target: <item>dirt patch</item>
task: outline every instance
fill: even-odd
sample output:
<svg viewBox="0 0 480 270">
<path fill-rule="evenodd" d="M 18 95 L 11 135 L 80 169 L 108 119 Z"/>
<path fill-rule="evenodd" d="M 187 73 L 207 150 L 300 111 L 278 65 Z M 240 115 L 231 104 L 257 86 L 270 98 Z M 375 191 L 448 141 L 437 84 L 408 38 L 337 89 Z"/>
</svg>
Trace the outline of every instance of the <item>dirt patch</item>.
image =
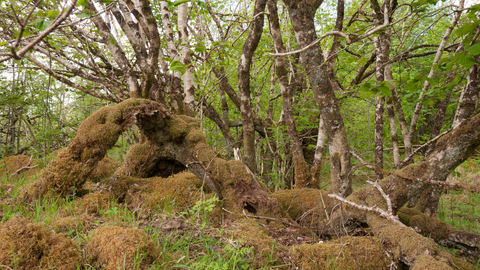
<svg viewBox="0 0 480 270">
<path fill-rule="evenodd" d="M 290 248 L 290 255 L 297 266 L 301 269 L 363 269 L 367 270 L 374 269 L 389 269 L 388 267 L 392 262 L 391 258 L 386 253 L 380 240 L 374 237 L 343 237 L 329 242 L 310 245 L 301 245 Z"/>
<path fill-rule="evenodd" d="M 71 239 L 61 234 L 56 234 L 45 228 L 39 224 L 32 222 L 23 217 L 17 216 L 0 226 L 0 264 L 8 266 L 15 269 L 75 269 L 80 262 L 80 253 L 74 245 Z"/>
<path fill-rule="evenodd" d="M 148 236 L 146 232 L 137 228 L 124 228 L 117 226 L 105 226 L 94 230 L 92 239 L 88 246 L 89 254 L 92 260 L 92 265 L 98 267 L 103 266 L 106 270 L 129 269 L 144 269 L 158 257 L 158 252 L 155 247 L 153 242 Z"/>
</svg>

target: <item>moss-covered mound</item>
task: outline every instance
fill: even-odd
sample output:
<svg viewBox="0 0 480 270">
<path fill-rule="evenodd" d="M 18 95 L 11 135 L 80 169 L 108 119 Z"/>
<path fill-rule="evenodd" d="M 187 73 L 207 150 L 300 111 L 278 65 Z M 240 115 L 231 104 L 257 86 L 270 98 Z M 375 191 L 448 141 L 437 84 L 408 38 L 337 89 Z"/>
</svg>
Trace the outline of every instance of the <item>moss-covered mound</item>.
<svg viewBox="0 0 480 270">
<path fill-rule="evenodd" d="M 0 264 L 16 269 L 75 269 L 80 263 L 80 254 L 70 239 L 62 234 L 56 234 L 45 228 L 39 224 L 31 222 L 23 217 L 15 217 L 4 224 L 0 226 Z"/>
<path fill-rule="evenodd" d="M 109 177 L 113 175 L 119 166 L 118 162 L 111 158 L 107 156 L 106 157 L 101 160 L 101 161 L 97 163 L 91 177 L 92 181 L 97 182 Z"/>
<path fill-rule="evenodd" d="M 10 156 L 0 161 L 0 177 L 5 178 L 9 177 L 13 180 L 26 175 L 27 176 L 34 175 L 38 169 L 37 160 L 32 158 L 25 155 L 18 155 L 14 156 Z"/>
<path fill-rule="evenodd" d="M 302 225 L 307 227 L 320 235 L 324 233 L 326 221 L 328 221 L 330 217 L 331 211 L 336 202 L 327 196 L 327 192 L 322 190 L 314 189 L 296 189 L 294 190 L 285 190 L 279 191 L 273 194 L 280 202 L 284 211 L 285 211 L 295 220 Z"/>
<path fill-rule="evenodd" d="M 196 201 L 200 199 L 202 188 L 204 192 L 209 192 L 208 187 L 204 186 L 202 181 L 193 174 L 186 172 L 182 172 L 166 178 L 156 177 L 145 179 L 136 178 L 119 175 L 115 175 L 99 183 L 99 190 L 101 194 L 97 195 L 91 194 L 87 195 L 92 198 L 97 198 L 105 202 L 110 198 L 115 200 L 121 203 L 126 202 L 130 207 L 137 208 L 141 206 L 153 209 L 160 208 L 167 206 L 175 206 L 175 209 L 179 211 L 184 210 L 185 208 L 193 206 Z M 91 205 L 95 209 L 95 203 Z"/>
<path fill-rule="evenodd" d="M 287 248 L 279 243 L 271 237 L 265 228 L 261 226 L 258 222 L 252 219 L 242 218 L 244 219 L 239 219 L 227 229 L 227 232 L 231 234 L 233 239 L 239 239 L 240 243 L 243 247 L 249 247 L 253 248 L 254 261 L 255 265 L 260 266 L 271 265 L 271 266 L 284 264 L 288 262 Z"/>
<path fill-rule="evenodd" d="M 88 246 L 89 254 L 92 260 L 92 265 L 98 267 L 103 266 L 106 270 L 129 269 L 147 269 L 147 266 L 153 262 L 158 257 L 158 253 L 155 248 L 154 243 L 143 230 L 136 228 L 124 228 L 117 226 L 104 226 L 92 232 L 93 236 L 91 241 Z"/>
<path fill-rule="evenodd" d="M 367 270 L 376 269 L 389 269 L 389 266 L 393 261 L 386 252 L 380 240 L 374 237 L 343 237 L 329 242 L 310 245 L 303 245 L 292 247 L 290 253 L 293 260 L 298 267 L 305 270 L 312 269 L 363 269 Z"/>
</svg>

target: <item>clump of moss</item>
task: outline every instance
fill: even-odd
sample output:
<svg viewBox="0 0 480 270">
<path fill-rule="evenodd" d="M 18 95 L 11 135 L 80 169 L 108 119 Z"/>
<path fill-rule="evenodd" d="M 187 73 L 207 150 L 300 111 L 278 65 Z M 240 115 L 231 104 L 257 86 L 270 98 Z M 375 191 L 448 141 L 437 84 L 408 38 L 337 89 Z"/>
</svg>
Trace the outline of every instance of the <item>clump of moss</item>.
<svg viewBox="0 0 480 270">
<path fill-rule="evenodd" d="M 103 226 L 92 232 L 93 236 L 88 246 L 89 254 L 92 260 L 92 264 L 96 266 L 102 266 L 107 270 L 128 269 L 144 269 L 158 257 L 158 252 L 155 247 L 153 240 L 149 238 L 146 232 L 137 228 L 124 228 L 117 226 Z"/>
<path fill-rule="evenodd" d="M 290 251 L 291 256 L 296 265 L 302 269 L 363 269 L 367 270 L 374 269 L 387 269 L 392 260 L 387 255 L 380 240 L 374 237 L 343 237 L 330 242 L 310 245 L 308 244 L 292 247 Z"/>
<path fill-rule="evenodd" d="M 107 156 L 106 156 L 99 162 L 96 165 L 92 175 L 92 181 L 97 182 L 105 178 L 107 178 L 113 175 L 119 166 L 118 162 L 111 158 Z"/>
<path fill-rule="evenodd" d="M 169 134 L 173 140 L 178 142 L 182 140 L 189 132 L 190 128 L 186 121 L 183 118 L 176 116 L 171 119 L 168 119 L 166 122 L 169 128 Z"/>
<path fill-rule="evenodd" d="M 286 263 L 282 260 L 286 257 L 287 249 L 282 245 L 277 243 L 261 225 L 252 219 L 242 218 L 244 219 L 238 219 L 235 224 L 234 224 L 228 228 L 228 232 L 231 233 L 233 239 L 239 239 L 242 247 L 250 247 L 254 249 L 254 262 L 257 267 L 280 265 Z"/>
<path fill-rule="evenodd" d="M 0 226 L 0 261 L 2 265 L 6 265 L 12 268 L 21 269 L 75 269 L 80 261 L 80 254 L 71 240 L 62 234 L 56 234 L 45 228 L 39 224 L 28 221 L 26 218 L 17 216 Z"/>
<path fill-rule="evenodd" d="M 282 205 L 283 210 L 287 212 L 296 221 L 321 235 L 324 231 L 325 227 L 325 222 L 329 220 L 329 215 L 336 202 L 329 197 L 328 197 L 326 191 L 315 189 L 297 189 L 293 190 L 285 190 L 276 192 L 272 195 L 277 198 Z"/>
<path fill-rule="evenodd" d="M 91 193 L 84 196 L 79 200 L 75 201 L 74 206 L 74 212 L 79 215 L 83 214 L 92 215 L 98 215 L 101 209 L 105 209 L 111 199 L 110 194 L 101 193 L 95 192 L 96 193 Z"/>
<path fill-rule="evenodd" d="M 14 156 L 10 156 L 0 161 L 0 177 L 7 177 L 13 180 L 17 179 L 23 176 L 30 176 L 35 174 L 38 169 L 37 160 L 32 158 L 25 155 L 18 155 Z"/>
<path fill-rule="evenodd" d="M 122 175 L 126 175 L 134 177 L 148 177 L 147 173 L 148 173 L 154 169 L 157 161 L 156 155 L 158 150 L 158 146 L 151 141 L 147 140 L 146 142 L 140 144 L 136 144 L 132 146 L 124 157 L 124 162 L 121 166 L 117 171 L 116 174 Z"/>
</svg>

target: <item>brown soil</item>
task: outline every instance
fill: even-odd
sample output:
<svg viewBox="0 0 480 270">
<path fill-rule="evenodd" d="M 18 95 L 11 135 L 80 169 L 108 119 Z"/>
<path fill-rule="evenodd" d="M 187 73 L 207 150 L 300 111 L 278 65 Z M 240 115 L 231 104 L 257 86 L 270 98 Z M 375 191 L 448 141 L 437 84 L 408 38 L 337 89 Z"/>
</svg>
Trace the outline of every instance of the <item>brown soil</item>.
<svg viewBox="0 0 480 270">
<path fill-rule="evenodd" d="M 62 234 L 53 233 L 39 224 L 31 222 L 22 217 L 15 217 L 4 224 L 0 226 L 0 265 L 7 265 L 12 268 L 19 269 L 76 269 L 77 265 L 81 263 L 81 259 L 80 254 L 70 239 Z"/>
</svg>

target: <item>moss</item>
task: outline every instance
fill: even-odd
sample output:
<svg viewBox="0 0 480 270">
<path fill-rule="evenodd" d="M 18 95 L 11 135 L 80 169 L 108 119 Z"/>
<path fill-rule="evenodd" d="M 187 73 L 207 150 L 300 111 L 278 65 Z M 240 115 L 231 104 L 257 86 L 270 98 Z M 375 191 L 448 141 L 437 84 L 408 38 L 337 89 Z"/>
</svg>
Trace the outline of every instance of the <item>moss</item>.
<svg viewBox="0 0 480 270">
<path fill-rule="evenodd" d="M 411 270 L 452 270 L 454 269 L 447 264 L 447 263 L 440 261 L 437 260 L 430 255 L 426 254 L 422 254 L 417 258 L 415 262 L 410 269 Z"/>
<path fill-rule="evenodd" d="M 185 139 L 190 143 L 194 144 L 200 142 L 205 142 L 206 140 L 206 138 L 202 131 L 198 129 L 192 129 L 188 134 Z"/>
<path fill-rule="evenodd" d="M 70 216 L 65 216 L 67 217 L 58 217 L 53 220 L 51 224 L 53 229 L 57 232 L 63 233 L 67 233 L 73 230 L 77 231 L 81 231 L 84 227 L 84 220 L 82 219 Z"/>
<path fill-rule="evenodd" d="M 367 270 L 374 269 L 388 269 L 391 260 L 385 252 L 380 240 L 374 237 L 344 237 L 325 243 L 309 245 L 308 244 L 291 247 L 290 254 L 295 264 L 301 269 L 363 269 Z"/>
<path fill-rule="evenodd" d="M 74 206 L 74 210 L 75 214 L 79 215 L 83 214 L 94 215 L 98 215 L 101 209 L 105 209 L 108 205 L 108 204 L 112 197 L 110 194 L 100 193 L 91 193 L 84 196 L 79 200 L 75 201 Z"/>
<path fill-rule="evenodd" d="M 96 165 L 91 178 L 94 182 L 98 182 L 98 181 L 111 176 L 115 173 L 116 170 L 119 166 L 118 162 L 111 158 L 107 156 L 106 156 L 99 162 Z"/>
<path fill-rule="evenodd" d="M 2 265 L 6 265 L 12 268 L 21 269 L 75 269 L 80 262 L 80 254 L 71 240 L 62 234 L 56 234 L 45 228 L 39 224 L 33 223 L 22 217 L 17 216 L 0 226 L 0 261 Z"/>
<path fill-rule="evenodd" d="M 163 105 L 149 100 L 137 99 L 130 99 L 114 106 L 104 107 L 98 110 L 91 115 L 81 124 L 75 137 L 66 149 L 60 152 L 51 165 L 42 172 L 39 181 L 28 187 L 26 197 L 34 199 L 53 192 L 61 196 L 65 196 L 72 193 L 77 189 L 81 188 L 85 181 L 90 178 L 93 171 L 97 163 L 104 158 L 107 151 L 114 146 L 121 132 L 135 123 L 136 115 L 143 114 L 151 115 L 155 113 L 159 114 L 161 118 L 171 114 Z"/>
<path fill-rule="evenodd" d="M 169 133 L 172 139 L 173 140 L 178 142 L 182 140 L 189 133 L 190 129 L 189 125 L 181 117 L 175 116 L 174 118 L 170 119 L 169 118 L 166 122 L 169 128 Z"/>
<path fill-rule="evenodd" d="M 155 169 L 156 161 L 155 156 L 157 152 L 158 148 L 152 141 L 147 141 L 141 144 L 137 144 L 133 145 L 124 157 L 124 162 L 120 168 L 116 172 L 116 174 L 123 175 L 127 175 L 135 177 L 147 177 L 151 171 Z"/>
<path fill-rule="evenodd" d="M 199 200 L 201 195 L 199 191 L 203 186 L 208 191 L 208 187 L 204 186 L 202 181 L 195 176 L 194 174 L 185 172 L 176 174 L 165 179 L 165 178 L 156 177 L 148 179 L 148 185 L 145 185 L 138 190 L 142 195 L 145 205 L 153 210 L 157 207 L 164 207 L 167 205 L 174 205 L 176 210 L 180 211 L 192 206 L 193 206 L 196 201 Z"/>
<path fill-rule="evenodd" d="M 286 211 L 293 219 L 298 221 L 301 224 L 320 234 L 324 233 L 326 221 L 328 223 L 329 216 L 333 207 L 336 203 L 334 200 L 327 196 L 327 192 L 316 189 L 298 189 L 294 190 L 284 190 L 273 193 L 273 196 L 277 198 L 280 202 L 284 211 Z"/>
<path fill-rule="evenodd" d="M 144 269 L 158 257 L 158 252 L 155 247 L 153 241 L 149 237 L 145 231 L 137 228 L 124 228 L 117 226 L 103 226 L 94 231 L 92 239 L 88 245 L 89 254 L 92 259 L 92 264 L 97 267 L 102 266 L 107 270 L 128 269 Z"/>
<path fill-rule="evenodd" d="M 29 157 L 25 155 L 18 155 L 14 156 L 10 156 L 0 160 L 0 177 L 7 177 L 13 181 L 21 177 L 34 175 L 38 170 L 39 166 L 37 165 L 38 161 Z M 15 173 L 15 175 L 11 175 Z"/>
<path fill-rule="evenodd" d="M 254 263 L 256 267 L 277 265 L 284 264 L 283 259 L 286 257 L 287 249 L 283 246 L 277 243 L 276 240 L 272 238 L 264 228 L 253 219 L 240 218 L 226 231 L 231 234 L 233 239 L 239 239 L 242 247 L 250 247 L 254 249 Z"/>
</svg>

